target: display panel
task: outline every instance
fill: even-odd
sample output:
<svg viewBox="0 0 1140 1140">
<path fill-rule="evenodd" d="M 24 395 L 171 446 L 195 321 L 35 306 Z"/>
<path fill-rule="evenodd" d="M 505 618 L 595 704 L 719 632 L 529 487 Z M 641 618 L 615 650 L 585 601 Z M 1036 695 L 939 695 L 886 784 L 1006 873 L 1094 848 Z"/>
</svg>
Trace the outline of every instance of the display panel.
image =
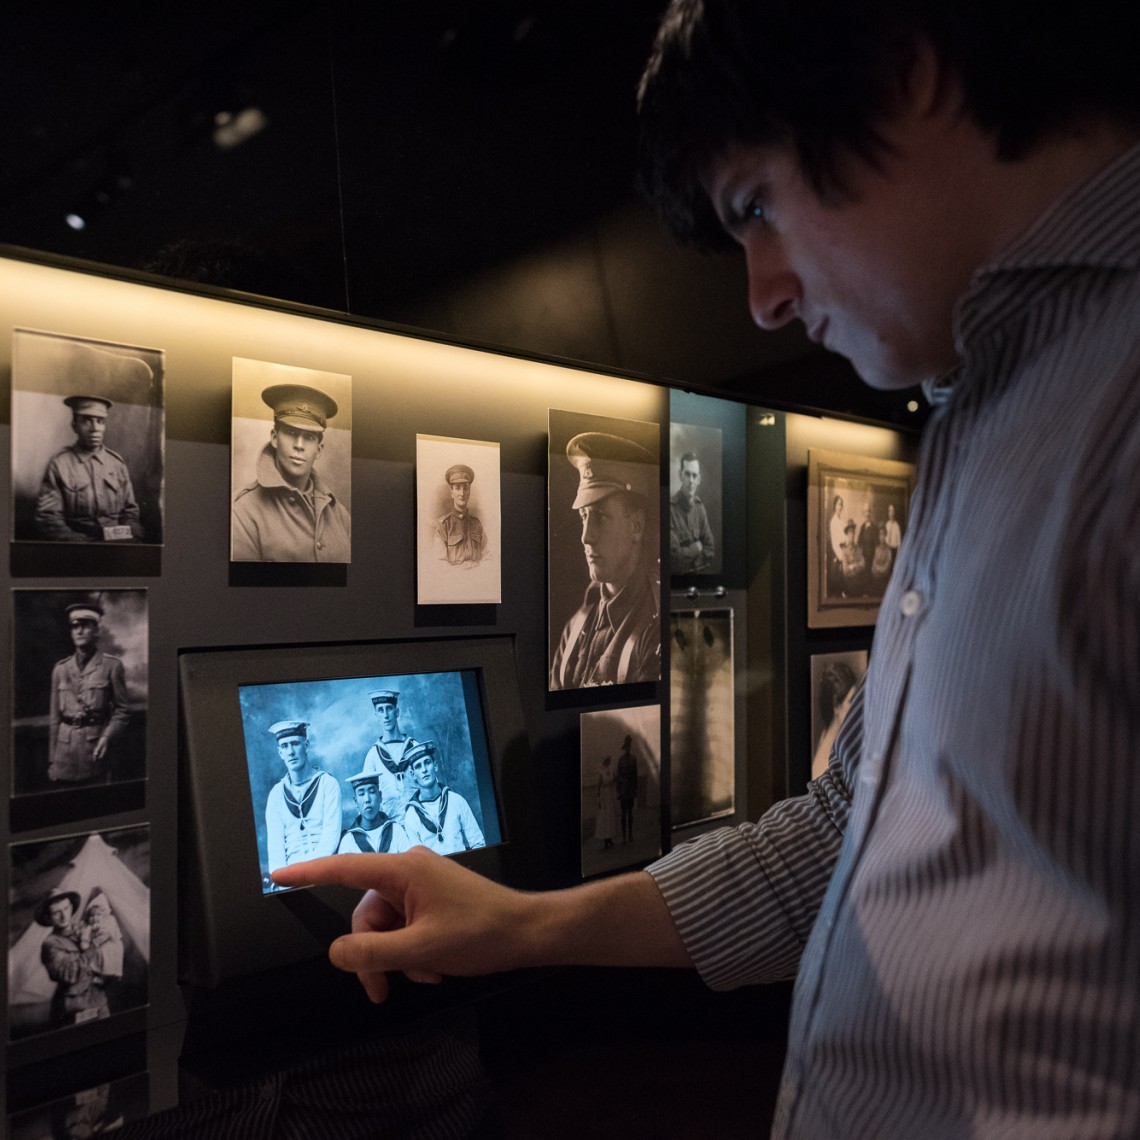
<svg viewBox="0 0 1140 1140">
<path fill-rule="evenodd" d="M 333 850 L 400 849 L 423 842 L 502 882 L 526 877 L 510 864 L 506 812 L 527 811 L 502 789 L 521 786 L 513 774 L 527 770 L 529 757 L 511 637 L 185 650 L 180 655 L 182 746 L 180 750 L 180 954 L 183 980 L 205 986 L 325 954 L 330 938 L 346 931 L 359 892 L 333 888 L 280 891 L 268 879 L 271 859 L 298 860 Z M 291 812 L 283 787 L 293 770 L 304 776 Z M 315 813 L 326 813 L 330 823 L 317 828 Z M 388 765 L 404 776 L 396 789 Z M 272 819 L 282 834 L 270 838 Z"/>
<path fill-rule="evenodd" d="M 400 852 L 420 843 L 446 855 L 497 844 L 500 836 L 477 671 L 459 671 L 320 679 L 238 687 L 262 889 L 266 893 L 281 890 L 270 878 L 271 872 L 290 863 L 339 852 L 373 851 Z"/>
</svg>

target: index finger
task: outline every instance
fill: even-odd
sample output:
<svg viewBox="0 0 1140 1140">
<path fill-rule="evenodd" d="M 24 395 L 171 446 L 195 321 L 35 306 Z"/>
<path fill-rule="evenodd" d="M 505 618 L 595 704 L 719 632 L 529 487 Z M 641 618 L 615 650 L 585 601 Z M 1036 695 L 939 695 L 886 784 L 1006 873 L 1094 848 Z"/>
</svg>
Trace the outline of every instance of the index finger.
<svg viewBox="0 0 1140 1140">
<path fill-rule="evenodd" d="M 407 882 L 407 876 L 399 867 L 403 857 L 393 854 L 379 854 L 352 853 L 333 855 L 293 864 L 277 869 L 270 877 L 281 886 L 294 887 L 335 884 L 361 889 L 401 886 Z"/>
</svg>

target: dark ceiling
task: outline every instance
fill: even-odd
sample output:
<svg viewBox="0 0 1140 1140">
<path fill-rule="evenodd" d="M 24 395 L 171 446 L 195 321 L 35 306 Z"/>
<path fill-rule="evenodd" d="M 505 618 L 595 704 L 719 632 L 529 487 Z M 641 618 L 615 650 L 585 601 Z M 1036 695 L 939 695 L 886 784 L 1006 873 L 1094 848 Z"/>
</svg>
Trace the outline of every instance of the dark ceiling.
<svg viewBox="0 0 1140 1140">
<path fill-rule="evenodd" d="M 663 0 L 487 0 L 366 3 L 346 0 L 315 3 L 260 0 L 228 6 L 9 4 L 0 13 L 0 96 L 4 107 L 0 177 L 0 243 L 269 296 L 476 343 L 581 361 L 755 402 L 795 403 L 911 425 L 916 418 L 898 397 L 881 397 L 862 387 L 845 364 L 808 344 L 799 329 L 762 335 L 747 321 L 741 268 L 734 258 L 703 258 L 673 246 L 636 195 L 634 91 Z"/>
</svg>

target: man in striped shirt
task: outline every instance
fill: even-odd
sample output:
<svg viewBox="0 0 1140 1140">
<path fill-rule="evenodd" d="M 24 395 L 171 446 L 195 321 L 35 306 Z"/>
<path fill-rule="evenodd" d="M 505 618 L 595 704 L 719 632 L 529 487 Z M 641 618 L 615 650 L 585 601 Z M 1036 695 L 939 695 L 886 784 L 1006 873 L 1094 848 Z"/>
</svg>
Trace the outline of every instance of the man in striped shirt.
<svg viewBox="0 0 1140 1140">
<path fill-rule="evenodd" d="M 425 854 L 290 868 L 281 882 L 342 881 L 366 887 L 352 935 L 333 944 L 332 961 L 359 973 L 374 1001 L 386 996 L 385 968 L 426 978 L 544 963 L 691 965 L 716 989 L 796 976 L 787 1062 L 774 1131 L 778 1137 L 1117 1139 L 1140 1136 L 1140 417 L 1140 85 L 1134 76 L 1140 6 L 1093 0 L 1070 18 L 1040 0 L 675 0 L 666 14 L 640 93 L 647 186 L 675 231 L 702 244 L 737 243 L 746 255 L 752 316 L 765 329 L 801 320 L 811 338 L 848 357 L 870 385 L 893 390 L 923 382 L 936 407 L 923 443 L 912 515 L 881 609 L 870 668 L 839 733 L 826 773 L 753 824 L 711 832 L 636 873 L 544 895 L 516 895 Z M 407 897 L 415 898 L 416 922 L 402 927 Z"/>
</svg>

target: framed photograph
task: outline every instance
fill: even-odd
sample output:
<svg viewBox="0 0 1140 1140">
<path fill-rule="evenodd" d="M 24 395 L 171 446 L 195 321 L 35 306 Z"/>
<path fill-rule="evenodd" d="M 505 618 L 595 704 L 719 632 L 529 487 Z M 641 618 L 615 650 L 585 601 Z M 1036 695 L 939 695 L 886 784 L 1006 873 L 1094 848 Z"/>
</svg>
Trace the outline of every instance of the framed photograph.
<svg viewBox="0 0 1140 1140">
<path fill-rule="evenodd" d="M 670 573 L 675 576 L 689 574 L 719 574 L 722 567 L 722 519 L 723 443 L 721 430 L 704 426 L 670 422 L 669 492 L 670 540 Z"/>
<path fill-rule="evenodd" d="M 810 450 L 808 458 L 808 628 L 875 625 L 882 597 L 896 560 L 901 539 L 906 530 L 915 477 L 915 466 L 903 462 L 830 451 Z"/>
<path fill-rule="evenodd" d="M 231 560 L 235 562 L 351 563 L 351 376 L 237 357 L 233 358 L 233 400 L 231 474 Z"/>
<path fill-rule="evenodd" d="M 417 604 L 501 603 L 501 557 L 500 444 L 417 434 L 416 469 L 417 533 Z"/>
<path fill-rule="evenodd" d="M 12 742 L 13 796 L 96 787 L 145 778 L 149 648 L 147 592 L 145 588 L 86 590 L 15 588 L 12 592 L 13 621 L 12 672 L 13 697 Z"/>
<path fill-rule="evenodd" d="M 661 854 L 660 783 L 660 705 L 627 707 L 580 714 L 580 729 L 582 876 L 587 877 L 649 862 Z"/>
<path fill-rule="evenodd" d="M 163 540 L 164 434 L 164 354 L 162 350 L 18 328 L 13 332 L 12 401 L 12 539 L 77 544 L 161 544 Z"/>
<path fill-rule="evenodd" d="M 868 650 L 852 651 L 813 655 L 811 659 L 811 716 L 812 750 L 811 778 L 815 779 L 826 770 L 831 749 L 847 711 L 856 686 L 866 672 L 868 664 Z"/>
<path fill-rule="evenodd" d="M 133 1075 L 81 1089 L 43 1104 L 10 1113 L 8 1121 L 8 1140 L 73 1140 L 114 1132 L 128 1122 L 145 1117 L 149 1111 L 149 1076 L 145 1071 Z"/>
<path fill-rule="evenodd" d="M 8 976 L 9 1040 L 36 1034 L 73 1029 L 88 1022 L 111 1017 L 147 1005 L 150 946 L 150 826 L 141 826 L 11 845 Z"/>
<path fill-rule="evenodd" d="M 548 605 L 548 687 L 550 691 L 660 680 L 661 641 L 659 532 L 660 488 L 660 425 L 550 409 L 548 416 L 549 440 L 548 521 L 549 600 Z"/>
<path fill-rule="evenodd" d="M 733 627 L 733 610 L 725 609 L 674 611 L 670 616 L 670 704 L 671 822 L 674 829 L 730 815 L 735 811 L 735 773 Z"/>
</svg>

